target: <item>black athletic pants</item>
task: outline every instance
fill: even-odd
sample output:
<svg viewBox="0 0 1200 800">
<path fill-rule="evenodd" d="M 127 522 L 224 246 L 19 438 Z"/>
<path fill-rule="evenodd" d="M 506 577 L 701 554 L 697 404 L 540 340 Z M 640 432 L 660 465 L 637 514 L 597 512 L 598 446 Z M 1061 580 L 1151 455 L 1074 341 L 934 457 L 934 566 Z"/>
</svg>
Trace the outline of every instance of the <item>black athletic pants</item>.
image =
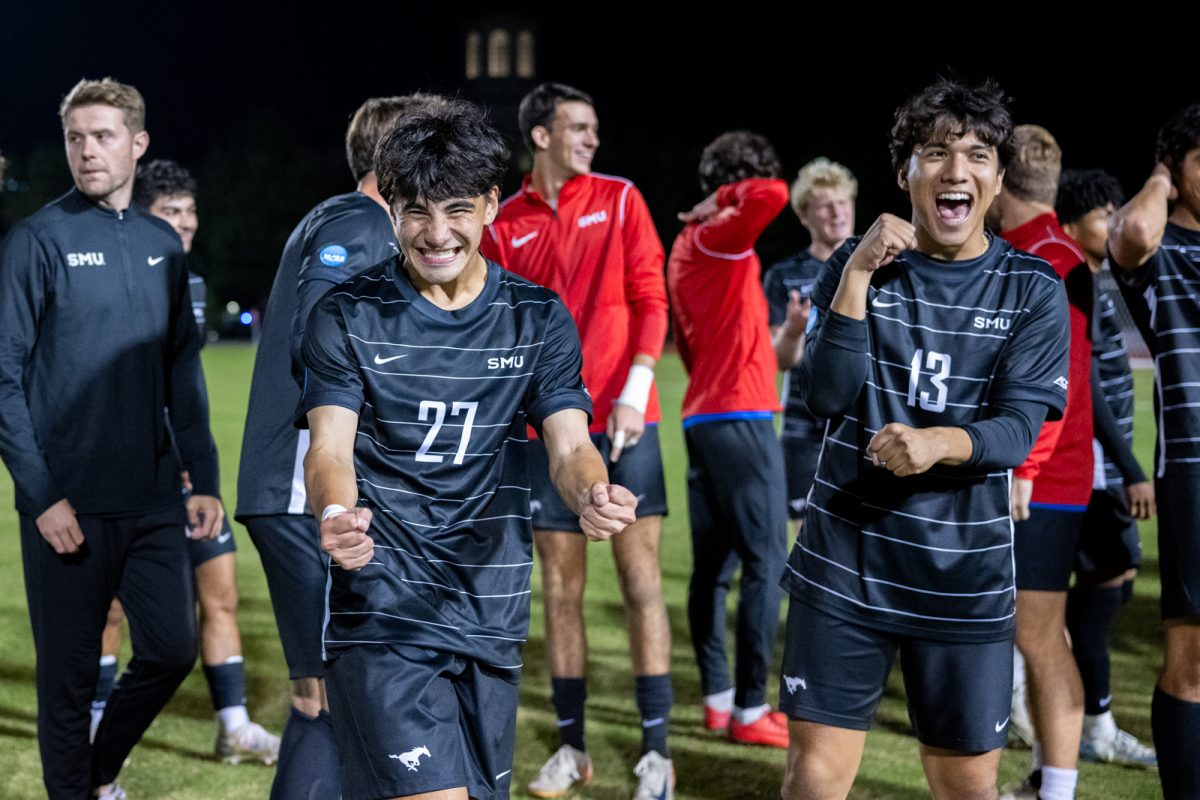
<svg viewBox="0 0 1200 800">
<path fill-rule="evenodd" d="M 50 800 L 80 800 L 91 796 L 93 788 L 114 780 L 127 755 L 191 669 L 196 657 L 196 633 L 191 564 L 186 549 L 184 509 L 180 506 L 136 516 L 108 517 L 80 516 L 78 520 L 86 541 L 79 553 L 58 556 L 39 532 L 33 519 L 22 514 L 20 524 L 26 591 L 36 650 L 37 722 L 44 781 Z M 88 743 L 91 702 L 96 688 L 102 633 L 113 596 L 120 598 L 130 627 L 133 656 L 110 697 L 93 746 Z"/>
</svg>

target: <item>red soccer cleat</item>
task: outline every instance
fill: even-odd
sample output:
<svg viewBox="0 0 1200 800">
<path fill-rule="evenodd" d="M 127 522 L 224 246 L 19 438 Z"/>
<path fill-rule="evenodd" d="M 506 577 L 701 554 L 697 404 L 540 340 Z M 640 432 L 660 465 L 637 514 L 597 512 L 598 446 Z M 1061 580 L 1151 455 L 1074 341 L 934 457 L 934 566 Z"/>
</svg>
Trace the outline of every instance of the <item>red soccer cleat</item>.
<svg viewBox="0 0 1200 800">
<path fill-rule="evenodd" d="M 731 718 L 731 711 L 719 711 L 706 704 L 704 707 L 704 725 L 707 730 L 724 730 L 728 729 Z"/>
<path fill-rule="evenodd" d="M 753 723 L 745 724 L 740 723 L 735 719 L 730 719 L 729 738 L 732 742 L 746 744 L 760 745 L 786 749 L 789 744 L 788 728 L 786 715 L 780 712 L 768 712 Z"/>
</svg>

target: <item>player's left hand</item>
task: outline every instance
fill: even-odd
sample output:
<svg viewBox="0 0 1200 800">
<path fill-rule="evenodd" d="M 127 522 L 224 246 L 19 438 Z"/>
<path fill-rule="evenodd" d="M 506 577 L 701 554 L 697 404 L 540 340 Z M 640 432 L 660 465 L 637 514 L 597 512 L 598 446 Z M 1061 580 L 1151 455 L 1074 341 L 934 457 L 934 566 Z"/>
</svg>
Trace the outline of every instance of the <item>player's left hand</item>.
<svg viewBox="0 0 1200 800">
<path fill-rule="evenodd" d="M 691 210 L 678 213 L 677 218 L 684 223 L 697 222 L 703 222 L 734 213 L 732 207 L 722 208 L 718 205 L 716 191 L 694 206 Z"/>
<path fill-rule="evenodd" d="M 598 482 L 591 485 L 581 496 L 579 521 L 582 532 L 592 541 L 605 541 L 636 521 L 637 498 L 623 486 Z"/>
<path fill-rule="evenodd" d="M 1154 486 L 1149 480 L 1136 483 L 1126 484 L 1126 492 L 1131 516 L 1137 520 L 1148 520 L 1156 515 L 1156 502 Z"/>
<path fill-rule="evenodd" d="M 1011 515 L 1013 520 L 1018 522 L 1028 520 L 1031 515 L 1030 506 L 1033 490 L 1033 480 L 1014 477 L 1012 481 L 1011 498 Z"/>
<path fill-rule="evenodd" d="M 914 475 L 927 471 L 943 457 L 942 449 L 935 434 L 923 429 L 911 427 L 900 423 L 889 423 L 877 432 L 868 444 L 867 452 L 876 466 L 883 467 L 899 477 Z"/>
<path fill-rule="evenodd" d="M 188 517 L 188 537 L 197 540 L 209 540 L 214 538 L 219 534 L 225 514 L 220 499 L 214 496 L 192 494 L 187 498 L 186 505 Z"/>
<path fill-rule="evenodd" d="M 617 463 L 624 450 L 636 446 L 645 430 L 645 419 L 644 414 L 633 407 L 616 401 L 612 407 L 607 422 L 607 434 L 611 443 L 609 459 L 613 464 Z"/>
<path fill-rule="evenodd" d="M 792 336 L 798 336 L 805 333 L 812 306 L 811 301 L 807 299 L 802 299 L 800 292 L 795 290 L 790 290 L 784 325 L 785 330 Z"/>
</svg>

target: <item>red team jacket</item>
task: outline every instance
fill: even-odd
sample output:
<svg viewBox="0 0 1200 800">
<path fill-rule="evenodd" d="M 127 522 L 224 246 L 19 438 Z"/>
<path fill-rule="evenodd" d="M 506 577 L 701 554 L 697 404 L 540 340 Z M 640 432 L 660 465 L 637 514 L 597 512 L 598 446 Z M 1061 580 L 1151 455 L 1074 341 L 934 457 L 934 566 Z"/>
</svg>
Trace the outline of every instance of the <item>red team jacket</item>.
<svg viewBox="0 0 1200 800">
<path fill-rule="evenodd" d="M 721 187 L 716 194 L 721 213 L 701 223 L 690 223 L 677 235 L 668 262 L 667 277 L 674 318 L 675 342 L 690 377 L 682 411 L 683 420 L 699 415 L 781 410 L 775 384 L 777 367 L 768 327 L 768 310 L 761 284 L 761 263 L 753 248 L 758 237 L 788 203 L 788 185 L 778 179 L 748 179 Z"/>
<path fill-rule="evenodd" d="M 1065 283 L 1070 304 L 1070 358 L 1067 407 L 1062 420 L 1044 423 L 1030 456 L 1014 473 L 1015 477 L 1034 480 L 1032 502 L 1040 505 L 1086 507 L 1091 496 L 1093 475 L 1093 427 L 1090 372 L 1092 354 L 1091 327 L 1093 297 L 1092 278 L 1084 255 L 1075 242 L 1063 231 L 1054 212 L 1049 212 L 1000 235 L 1016 248 L 1046 260 Z"/>
<path fill-rule="evenodd" d="M 583 358 L 582 376 L 595 404 L 591 433 L 603 432 L 613 403 L 623 389 L 633 357 L 642 353 L 657 359 L 661 356 L 668 323 L 667 301 L 663 275 L 664 251 L 641 193 L 629 180 L 593 173 L 568 179 L 560 191 L 557 211 L 544 201 L 525 176 L 521 190 L 503 201 L 497 218 L 484 236 L 480 248 L 485 257 L 528 279 L 553 290 L 562 298 L 580 330 Z M 645 416 L 647 424 L 661 420 L 656 387 L 652 388 Z"/>
</svg>

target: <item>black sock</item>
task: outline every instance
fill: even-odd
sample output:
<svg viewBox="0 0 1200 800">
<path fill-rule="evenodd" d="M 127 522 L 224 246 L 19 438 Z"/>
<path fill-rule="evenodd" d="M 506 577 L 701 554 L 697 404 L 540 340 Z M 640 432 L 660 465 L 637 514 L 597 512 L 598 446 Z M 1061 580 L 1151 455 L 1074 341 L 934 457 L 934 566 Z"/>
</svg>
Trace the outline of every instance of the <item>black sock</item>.
<svg viewBox="0 0 1200 800">
<path fill-rule="evenodd" d="M 552 702 L 556 712 L 558 726 L 562 743 L 569 745 L 581 751 L 585 751 L 584 736 L 584 707 L 587 695 L 586 678 L 552 678 Z"/>
<path fill-rule="evenodd" d="M 1121 587 L 1077 587 L 1068 592 L 1067 625 L 1071 635 L 1073 653 L 1083 683 L 1085 699 L 1085 713 L 1098 716 L 1111 708 L 1109 636 L 1113 620 L 1121 607 Z"/>
<path fill-rule="evenodd" d="M 642 748 L 643 755 L 653 750 L 665 757 L 669 757 L 668 747 L 669 715 L 673 702 L 673 694 L 670 673 L 658 675 L 635 676 L 635 693 L 637 706 L 640 713 L 643 733 Z"/>
<path fill-rule="evenodd" d="M 203 669 L 210 691 L 213 707 L 215 711 L 235 706 L 246 706 L 244 663 L 240 659 L 234 662 L 215 665 L 203 665 Z"/>
<path fill-rule="evenodd" d="M 269 800 L 290 800 L 294 798 L 336 798 L 341 795 L 340 766 L 331 723 L 327 712 L 322 711 L 317 718 L 309 717 L 293 707 L 283 731 L 278 762 Z"/>
<path fill-rule="evenodd" d="M 1153 695 L 1151 720 L 1154 741 L 1157 752 L 1159 774 L 1165 800 L 1193 800 L 1200 796 L 1200 759 L 1196 758 L 1196 743 L 1200 741 L 1200 703 L 1192 703 L 1175 698 L 1156 686 Z"/>
<path fill-rule="evenodd" d="M 102 657 L 99 668 L 94 704 L 102 707 L 107 701 L 114 687 L 119 665 L 114 657 L 110 663 Z"/>
</svg>

